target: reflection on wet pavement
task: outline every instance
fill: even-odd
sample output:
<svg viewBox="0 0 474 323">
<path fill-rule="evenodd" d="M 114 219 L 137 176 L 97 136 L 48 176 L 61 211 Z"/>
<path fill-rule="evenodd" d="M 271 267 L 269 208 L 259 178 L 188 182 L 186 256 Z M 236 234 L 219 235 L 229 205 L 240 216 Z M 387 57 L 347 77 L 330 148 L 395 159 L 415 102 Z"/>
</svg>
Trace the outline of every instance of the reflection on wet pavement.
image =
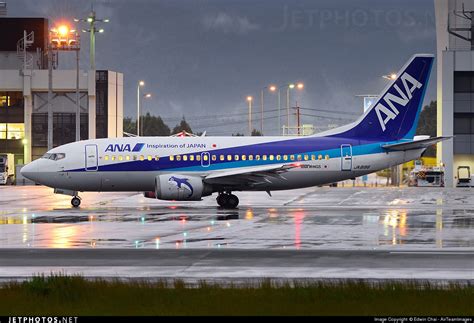
<svg viewBox="0 0 474 323">
<path fill-rule="evenodd" d="M 94 247 L 179 248 L 184 247 L 202 248 L 224 246 L 238 248 L 277 248 L 352 247 L 374 247 L 388 245 L 403 245 L 445 247 L 473 247 L 474 241 L 471 233 L 474 226 L 473 216 L 474 210 L 429 210 L 407 209 L 367 210 L 319 210 L 315 208 L 287 208 L 283 209 L 271 208 L 247 208 L 234 211 L 223 211 L 211 208 L 199 209 L 177 207 L 170 212 L 161 212 L 152 208 L 147 213 L 129 209 L 104 211 L 86 210 L 80 215 L 63 215 L 65 211 L 57 210 L 46 212 L 42 211 L 35 213 L 25 212 L 0 216 L 0 246 L 5 247 L 19 246 L 59 248 L 86 247 Z"/>
<path fill-rule="evenodd" d="M 200 204 L 172 204 L 156 205 L 156 201 L 142 201 L 141 195 L 124 195 L 119 199 L 115 194 L 77 211 L 52 200 L 46 207 L 38 200 L 23 208 L 22 200 L 12 201 L 0 210 L 0 247 L 79 248 L 205 248 L 300 249 L 329 248 L 349 249 L 354 248 L 449 248 L 474 246 L 474 204 L 447 206 L 453 199 L 436 196 L 430 198 L 426 192 L 418 199 L 396 196 L 393 189 L 371 190 L 380 195 L 390 196 L 383 207 L 374 206 L 370 203 L 362 204 L 360 200 L 367 191 L 336 190 L 324 192 L 324 198 L 330 202 L 332 194 L 336 194 L 340 203 L 336 208 L 332 202 L 322 206 L 318 194 L 306 190 L 299 199 L 281 197 L 276 203 L 263 195 L 252 205 L 244 204 L 236 210 L 223 210 L 214 206 L 212 199 Z M 456 200 L 468 201 L 456 192 Z M 0 194 L 0 206 L 3 198 Z"/>
</svg>

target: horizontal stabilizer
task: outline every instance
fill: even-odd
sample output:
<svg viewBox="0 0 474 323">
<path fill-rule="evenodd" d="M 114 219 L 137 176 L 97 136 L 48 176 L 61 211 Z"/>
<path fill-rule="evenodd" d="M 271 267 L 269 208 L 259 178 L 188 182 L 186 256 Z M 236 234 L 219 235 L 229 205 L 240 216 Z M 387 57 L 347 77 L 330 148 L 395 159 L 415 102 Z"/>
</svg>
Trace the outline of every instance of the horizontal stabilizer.
<svg viewBox="0 0 474 323">
<path fill-rule="evenodd" d="M 450 139 L 453 137 L 451 136 L 445 137 L 439 136 L 441 137 L 436 137 L 425 139 L 406 142 L 400 143 L 383 145 L 382 148 L 392 151 L 403 151 L 417 149 L 427 148 L 432 145 L 437 143 L 438 142 Z"/>
</svg>

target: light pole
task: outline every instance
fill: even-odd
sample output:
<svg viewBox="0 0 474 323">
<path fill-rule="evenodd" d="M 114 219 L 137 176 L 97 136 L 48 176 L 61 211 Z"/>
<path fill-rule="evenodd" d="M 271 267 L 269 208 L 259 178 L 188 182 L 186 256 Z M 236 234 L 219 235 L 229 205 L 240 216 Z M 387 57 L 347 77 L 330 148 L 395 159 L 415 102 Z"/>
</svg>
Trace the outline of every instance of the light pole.
<svg viewBox="0 0 474 323">
<path fill-rule="evenodd" d="M 296 84 L 294 83 L 287 84 L 287 131 L 289 131 L 290 121 L 290 90 L 295 88 L 295 87 L 300 90 L 304 89 L 304 84 L 300 82 Z"/>
<path fill-rule="evenodd" d="M 253 97 L 248 95 L 246 99 L 248 103 L 248 122 L 249 132 L 249 136 L 251 136 L 252 132 L 252 116 L 251 118 L 252 112 L 252 105 Z"/>
<path fill-rule="evenodd" d="M 147 99 L 152 97 L 151 93 L 147 93 L 143 95 L 143 98 Z M 143 136 L 144 133 L 143 130 L 144 124 L 144 120 L 141 124 L 140 132 Z"/>
<path fill-rule="evenodd" d="M 397 165 L 399 166 L 392 166 L 391 169 L 391 177 L 392 185 L 396 186 L 400 186 L 402 172 L 400 169 L 400 167 L 404 167 L 401 165 Z M 383 75 L 382 76 L 383 78 L 389 80 L 389 81 L 393 81 L 397 78 L 397 74 L 395 73 L 389 73 L 391 74 Z M 388 178 L 387 181 L 388 183 Z"/>
<path fill-rule="evenodd" d="M 281 96 L 280 87 L 278 87 L 278 93 L 277 91 L 278 98 L 277 96 L 278 116 L 278 132 L 280 131 L 281 123 L 281 111 L 280 113 L 281 107 Z M 277 86 L 273 85 L 272 85 L 268 87 L 270 91 L 271 92 L 275 93 L 277 89 Z"/>
<path fill-rule="evenodd" d="M 99 29 L 95 26 L 97 22 L 103 22 L 108 23 L 110 19 L 98 19 L 94 10 L 91 6 L 91 11 L 88 17 L 84 18 L 74 18 L 75 23 L 76 22 L 87 22 L 89 25 L 89 29 L 83 29 L 82 32 L 89 32 L 90 34 L 90 68 L 91 70 L 95 70 L 95 35 L 96 32 L 103 33 L 104 29 L 103 28 L 99 28 Z"/>
<path fill-rule="evenodd" d="M 261 127 L 260 131 L 262 136 L 263 136 L 263 121 L 264 105 L 264 89 L 268 88 L 266 87 L 265 87 L 261 89 Z"/>
<path fill-rule="evenodd" d="M 277 88 L 275 85 L 268 85 L 270 86 L 266 86 L 261 89 L 261 135 L 263 136 L 264 118 L 264 93 L 266 89 L 267 89 L 272 92 L 275 92 Z"/>
<path fill-rule="evenodd" d="M 143 81 L 139 81 L 137 85 L 137 136 L 140 136 L 140 87 L 144 86 L 145 84 L 145 82 Z"/>
<path fill-rule="evenodd" d="M 396 73 L 392 73 L 387 75 L 382 75 L 383 78 L 390 80 L 395 80 L 397 78 L 397 74 Z"/>
<path fill-rule="evenodd" d="M 80 107 L 79 84 L 79 60 L 80 40 L 79 35 L 74 29 L 70 29 L 68 25 L 61 25 L 51 29 L 49 33 L 48 52 L 48 96 L 48 150 L 53 149 L 53 123 L 52 98 L 52 66 L 53 62 L 52 55 L 52 50 L 61 51 L 76 51 L 76 97 L 75 140 L 80 141 Z"/>
</svg>

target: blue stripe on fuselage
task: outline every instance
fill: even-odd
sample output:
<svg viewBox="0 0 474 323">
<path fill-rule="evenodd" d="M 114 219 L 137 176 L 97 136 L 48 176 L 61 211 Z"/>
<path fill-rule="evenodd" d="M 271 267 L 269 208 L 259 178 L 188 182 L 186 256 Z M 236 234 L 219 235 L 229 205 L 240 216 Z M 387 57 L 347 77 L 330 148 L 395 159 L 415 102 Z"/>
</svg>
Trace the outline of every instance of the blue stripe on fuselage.
<svg viewBox="0 0 474 323">
<path fill-rule="evenodd" d="M 208 171 L 233 168 L 277 164 L 296 162 L 298 160 L 276 160 L 276 155 L 295 155 L 302 154 L 329 155 L 330 158 L 336 158 L 341 156 L 340 146 L 343 144 L 348 144 L 352 145 L 353 156 L 379 153 L 384 151 L 380 146 L 387 143 L 375 142 L 360 142 L 359 140 L 339 138 L 323 137 L 306 137 L 301 138 L 265 143 L 219 149 L 208 151 L 211 155 L 217 155 L 215 161 L 211 160 L 209 166 L 205 167 L 201 165 L 201 161 L 190 161 L 188 156 L 201 154 L 201 152 L 193 152 L 184 154 L 180 154 L 182 161 L 170 161 L 169 156 L 160 156 L 159 161 L 153 160 L 143 160 L 129 161 L 104 165 L 100 165 L 98 171 L 110 172 L 117 171 Z M 227 161 L 227 155 L 239 155 L 239 159 L 243 155 L 267 155 L 267 160 L 263 160 Z M 155 156 L 157 152 L 143 152 L 143 154 L 147 154 Z M 220 155 L 224 155 L 226 160 L 222 161 L 218 159 Z M 275 160 L 269 160 L 268 155 L 273 155 Z M 85 169 L 67 170 L 79 172 Z M 183 156 L 187 156 L 188 161 L 183 161 Z"/>
</svg>

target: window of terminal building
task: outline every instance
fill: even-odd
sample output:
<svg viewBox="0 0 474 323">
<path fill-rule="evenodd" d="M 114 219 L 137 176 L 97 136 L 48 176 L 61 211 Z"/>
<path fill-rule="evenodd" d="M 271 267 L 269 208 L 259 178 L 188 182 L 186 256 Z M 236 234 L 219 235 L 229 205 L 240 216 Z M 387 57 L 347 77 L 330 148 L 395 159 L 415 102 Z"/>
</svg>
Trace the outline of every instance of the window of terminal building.
<svg viewBox="0 0 474 323">
<path fill-rule="evenodd" d="M 24 139 L 24 124 L 22 123 L 3 123 L 1 124 L 0 125 L 0 139 L 17 140 Z"/>
<path fill-rule="evenodd" d="M 7 137 L 7 128 L 6 124 L 1 124 L 0 122 L 0 139 L 6 139 Z"/>
<path fill-rule="evenodd" d="M 8 95 L 4 94 L 2 95 L 0 95 L 0 107 L 6 107 L 10 106 L 10 99 Z"/>
<path fill-rule="evenodd" d="M 454 135 L 454 154 L 474 154 L 474 72 L 468 71 L 454 71 L 454 100 L 453 105 L 454 115 L 453 129 Z"/>
<path fill-rule="evenodd" d="M 23 97 L 22 92 L 16 91 L 18 92 L 6 92 L 0 91 L 0 108 L 15 107 L 23 107 Z"/>
</svg>

